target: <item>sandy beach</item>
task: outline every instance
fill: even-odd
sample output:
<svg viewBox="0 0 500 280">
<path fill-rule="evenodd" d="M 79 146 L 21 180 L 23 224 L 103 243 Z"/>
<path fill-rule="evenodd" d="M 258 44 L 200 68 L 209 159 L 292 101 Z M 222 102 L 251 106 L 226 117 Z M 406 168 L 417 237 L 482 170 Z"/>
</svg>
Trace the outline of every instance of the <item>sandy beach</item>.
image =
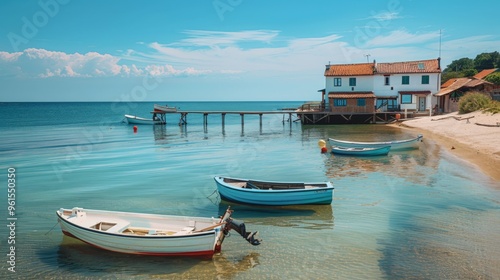
<svg viewBox="0 0 500 280">
<path fill-rule="evenodd" d="M 476 165 L 484 171 L 488 175 L 494 179 L 500 181 L 500 125 L 500 114 L 485 113 L 477 111 L 471 113 L 459 115 L 458 113 L 415 118 L 416 119 L 403 120 L 395 125 L 405 129 L 413 129 L 424 135 L 424 139 L 432 139 L 455 155 Z"/>
</svg>

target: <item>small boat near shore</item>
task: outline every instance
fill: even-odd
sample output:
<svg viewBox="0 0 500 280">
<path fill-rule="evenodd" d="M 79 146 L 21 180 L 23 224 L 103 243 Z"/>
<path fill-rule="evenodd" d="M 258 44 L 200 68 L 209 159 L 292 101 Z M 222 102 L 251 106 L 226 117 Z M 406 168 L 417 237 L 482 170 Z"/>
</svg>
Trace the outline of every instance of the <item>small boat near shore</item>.
<svg viewBox="0 0 500 280">
<path fill-rule="evenodd" d="M 335 154 L 347 155 L 358 156 L 373 156 L 386 155 L 390 152 L 391 146 L 379 147 L 369 147 L 371 148 L 363 147 L 346 147 L 332 146 L 331 152 Z"/>
<path fill-rule="evenodd" d="M 216 176 L 214 179 L 216 183 L 218 191 L 222 199 L 247 204 L 277 206 L 315 204 L 331 204 L 333 198 L 334 188 L 330 182 L 286 182 L 262 181 Z"/>
<path fill-rule="evenodd" d="M 417 137 L 409 139 L 378 142 L 359 142 L 343 140 L 336 139 L 330 138 L 328 140 L 331 146 L 339 147 L 352 148 L 378 148 L 382 147 L 391 146 L 391 150 L 410 149 L 414 148 L 418 148 L 418 142 L 422 141 L 423 135 L 419 134 Z"/>
<path fill-rule="evenodd" d="M 166 122 L 160 118 L 155 118 L 154 114 L 153 117 L 154 118 L 149 119 L 131 115 L 125 115 L 125 116 L 127 123 L 132 124 L 147 124 L 151 125 L 158 124 L 165 124 Z"/>
<path fill-rule="evenodd" d="M 218 218 L 189 217 L 123 212 L 84 209 L 76 207 L 71 209 L 60 209 L 56 211 L 58 221 L 64 234 L 99 248 L 120 253 L 165 256 L 187 256 L 212 257 L 214 253 L 220 252 L 225 237 L 231 229 L 236 231 L 252 245 L 259 245 L 261 241 L 256 238 L 257 232 L 246 232 L 244 223 L 231 218 L 232 210 L 228 207 L 224 215 Z"/>
<path fill-rule="evenodd" d="M 154 104 L 154 112 L 160 112 L 158 113 L 165 112 L 176 112 L 177 110 L 177 108 L 175 107 L 169 107 L 168 105 L 164 105 Z"/>
</svg>

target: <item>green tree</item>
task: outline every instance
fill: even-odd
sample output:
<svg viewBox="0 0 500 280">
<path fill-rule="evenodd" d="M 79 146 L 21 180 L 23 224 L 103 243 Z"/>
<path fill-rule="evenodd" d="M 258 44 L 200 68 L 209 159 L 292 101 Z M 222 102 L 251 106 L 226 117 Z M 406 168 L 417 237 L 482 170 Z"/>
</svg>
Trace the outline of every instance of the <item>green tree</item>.
<svg viewBox="0 0 500 280">
<path fill-rule="evenodd" d="M 464 77 L 471 77 L 477 74 L 479 72 L 475 69 L 466 69 L 462 71 Z"/>
<path fill-rule="evenodd" d="M 457 72 L 462 71 L 466 69 L 474 69 L 474 60 L 473 60 L 469 58 L 460 58 L 460 59 L 452 61 L 452 63 L 448 65 L 444 71 L 442 72 Z"/>
<path fill-rule="evenodd" d="M 489 75 L 485 78 L 485 80 L 492 83 L 496 85 L 500 85 L 500 72 L 496 72 L 494 73 L 493 73 Z"/>
<path fill-rule="evenodd" d="M 475 59 L 474 60 L 475 69 L 479 71 L 481 71 L 485 69 L 490 69 L 494 68 L 495 64 L 495 57 L 494 53 L 482 53 L 478 55 L 477 55 Z"/>
<path fill-rule="evenodd" d="M 500 53 L 497 51 L 491 53 L 492 59 L 494 63 L 494 68 L 500 68 Z"/>
</svg>

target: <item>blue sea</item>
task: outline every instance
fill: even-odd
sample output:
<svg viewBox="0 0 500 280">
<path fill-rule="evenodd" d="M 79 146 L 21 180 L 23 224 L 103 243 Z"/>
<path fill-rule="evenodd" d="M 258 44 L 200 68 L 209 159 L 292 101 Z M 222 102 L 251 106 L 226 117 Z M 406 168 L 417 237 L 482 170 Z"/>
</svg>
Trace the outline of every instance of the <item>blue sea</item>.
<svg viewBox="0 0 500 280">
<path fill-rule="evenodd" d="M 167 125 L 139 125 L 135 134 L 132 126 L 123 122 L 125 113 L 149 118 L 154 103 L 0 103 L 0 164 L 2 179 L 0 217 L 5 225 L 0 227 L 0 279 L 364 279 L 500 279 L 500 184 L 484 174 L 476 167 L 454 156 L 425 136 L 418 149 L 390 153 L 386 156 L 362 158 L 321 154 L 318 140 L 331 137 L 369 141 L 374 140 L 406 139 L 415 136 L 413 131 L 382 125 L 301 125 L 294 115 L 290 121 L 288 114 L 263 115 L 261 126 L 258 115 L 245 115 L 243 125 L 239 114 L 227 114 L 223 127 L 221 115 L 208 115 L 208 125 L 204 126 L 202 114 L 187 114 L 187 126 L 179 126 L 179 114 L 167 114 Z M 260 232 L 261 246 L 252 246 L 235 232 L 225 239 L 221 252 L 212 259 L 136 256 L 104 251 L 62 235 L 54 212 L 60 208 L 82 207 L 96 209 L 177 215 L 216 217 L 230 205 L 234 210 L 233 218 L 245 221 L 248 230 Z M 281 207 L 253 207 L 220 201 L 213 178 L 216 175 L 282 181 L 331 181 L 336 188 L 332 205 Z M 303 102 L 169 102 L 168 106 L 175 106 L 183 110 L 267 111 L 299 107 Z M 13 173 L 16 181 L 8 180 Z M 15 197 L 9 196 L 15 188 Z"/>
</svg>

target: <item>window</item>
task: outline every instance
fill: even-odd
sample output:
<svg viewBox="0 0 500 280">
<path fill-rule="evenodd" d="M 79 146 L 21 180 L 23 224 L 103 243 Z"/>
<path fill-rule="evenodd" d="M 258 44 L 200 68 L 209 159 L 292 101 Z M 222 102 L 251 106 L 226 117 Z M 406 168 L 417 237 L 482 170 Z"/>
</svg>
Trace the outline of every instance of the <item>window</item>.
<svg viewBox="0 0 500 280">
<path fill-rule="evenodd" d="M 341 78 L 334 78 L 334 86 L 336 87 L 340 87 L 341 85 Z"/>
<path fill-rule="evenodd" d="M 390 76 L 384 76 L 384 85 L 390 85 Z"/>
<path fill-rule="evenodd" d="M 366 99 L 362 98 L 364 99 L 357 99 L 357 106 L 363 107 L 366 106 Z"/>
<path fill-rule="evenodd" d="M 422 75 L 422 84 L 429 84 L 429 75 Z"/>
<path fill-rule="evenodd" d="M 404 104 L 411 104 L 412 102 L 412 95 L 410 94 L 402 94 L 401 97 L 401 103 Z"/>
<path fill-rule="evenodd" d="M 402 76 L 402 84 L 404 85 L 408 85 L 410 82 L 410 77 L 408 76 Z"/>
<path fill-rule="evenodd" d="M 349 86 L 356 86 L 356 78 L 349 78 Z"/>
<path fill-rule="evenodd" d="M 337 107 L 343 106 L 347 106 L 347 100 L 345 99 L 334 99 L 334 106 Z"/>
</svg>

